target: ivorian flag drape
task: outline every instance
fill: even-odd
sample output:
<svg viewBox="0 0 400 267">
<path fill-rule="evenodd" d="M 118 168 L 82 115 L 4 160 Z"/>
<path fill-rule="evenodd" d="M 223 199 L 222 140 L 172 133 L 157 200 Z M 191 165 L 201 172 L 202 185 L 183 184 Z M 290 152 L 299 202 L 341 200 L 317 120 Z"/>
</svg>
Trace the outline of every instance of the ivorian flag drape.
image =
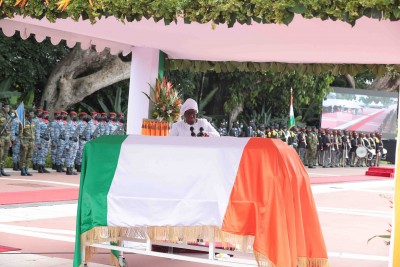
<svg viewBox="0 0 400 267">
<path fill-rule="evenodd" d="M 295 126 L 295 120 L 293 108 L 293 95 L 292 91 L 293 91 L 291 87 L 290 93 L 291 91 L 290 98 L 290 102 L 289 119 L 289 123 L 288 127 L 289 129 L 294 126 Z"/>
<path fill-rule="evenodd" d="M 111 241 L 117 243 L 121 237 L 131 237 L 145 233 L 153 241 L 191 241 L 201 238 L 207 241 L 220 241 L 243 245 L 245 240 L 251 240 L 251 245 L 259 265 L 287 267 L 306 266 L 328 266 L 327 254 L 307 174 L 295 150 L 279 140 L 272 139 L 223 137 L 219 138 L 201 138 L 130 136 L 103 136 L 86 144 L 83 159 L 78 207 L 74 266 L 79 266 L 81 262 L 81 241 L 96 242 Z"/>
</svg>

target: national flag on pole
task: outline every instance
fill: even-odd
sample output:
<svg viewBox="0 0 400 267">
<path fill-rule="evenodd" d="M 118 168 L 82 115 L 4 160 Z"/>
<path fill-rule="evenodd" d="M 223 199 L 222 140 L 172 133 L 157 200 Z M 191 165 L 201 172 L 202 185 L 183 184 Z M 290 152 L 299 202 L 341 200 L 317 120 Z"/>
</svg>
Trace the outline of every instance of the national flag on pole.
<svg viewBox="0 0 400 267">
<path fill-rule="evenodd" d="M 291 87 L 290 92 L 291 90 L 290 101 L 290 105 L 289 118 L 289 122 L 288 129 L 289 129 L 294 126 L 295 126 L 295 120 L 293 108 L 293 96 L 292 91 L 293 91 Z"/>
<path fill-rule="evenodd" d="M 94 139 L 85 145 L 82 163 L 76 229 L 74 266 L 78 267 L 82 264 L 81 242 L 100 242 L 104 238 L 113 243 L 123 233 L 135 235 L 136 231 L 145 231 L 151 241 L 192 241 L 200 238 L 206 241 L 231 242 L 250 236 L 254 236 L 253 249 L 260 266 L 269 265 L 274 266 L 297 267 L 300 261 L 301 266 L 328 267 L 327 253 L 307 173 L 304 168 L 298 168 L 302 163 L 295 151 L 285 144 L 275 139 L 253 138 L 224 139 L 220 138 L 188 138 L 111 135 Z M 94 250 L 86 250 L 86 258 Z"/>
<path fill-rule="evenodd" d="M 19 118 L 22 128 L 25 126 L 25 113 L 24 104 L 22 101 L 17 108 L 16 111 L 16 116 Z"/>
</svg>

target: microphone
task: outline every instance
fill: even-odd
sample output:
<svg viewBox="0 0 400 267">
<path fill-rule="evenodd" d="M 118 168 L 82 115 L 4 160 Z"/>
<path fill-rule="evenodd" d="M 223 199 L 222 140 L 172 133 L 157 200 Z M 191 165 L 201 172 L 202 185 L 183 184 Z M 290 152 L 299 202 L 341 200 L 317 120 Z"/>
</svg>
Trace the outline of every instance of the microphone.
<svg viewBox="0 0 400 267">
<path fill-rule="evenodd" d="M 190 127 L 191 135 L 192 137 L 196 137 L 196 134 L 194 132 L 194 127 L 192 126 Z"/>
<path fill-rule="evenodd" d="M 200 127 L 199 130 L 200 132 L 196 135 L 199 137 L 203 137 L 204 135 L 203 130 L 204 132 L 204 128 L 202 127 Z"/>
</svg>

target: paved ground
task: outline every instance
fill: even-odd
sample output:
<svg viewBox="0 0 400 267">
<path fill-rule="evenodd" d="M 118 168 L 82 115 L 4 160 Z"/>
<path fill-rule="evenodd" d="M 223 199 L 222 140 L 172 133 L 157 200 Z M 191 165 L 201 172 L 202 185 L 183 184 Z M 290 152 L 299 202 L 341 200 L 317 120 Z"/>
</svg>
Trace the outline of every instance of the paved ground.
<svg viewBox="0 0 400 267">
<path fill-rule="evenodd" d="M 377 238 L 367 242 L 370 237 L 379 234 L 385 234 L 392 217 L 392 212 L 389 201 L 392 197 L 394 184 L 392 179 L 387 180 L 346 183 L 340 183 L 313 185 L 312 188 L 329 254 L 330 263 L 334 267 L 360 266 L 367 267 L 382 267 L 388 264 L 389 247 L 384 244 L 383 240 Z M 42 267 L 65 266 L 72 266 L 72 261 L 74 248 L 75 232 L 76 200 L 67 202 L 22 204 L 0 206 L 0 245 L 22 249 L 14 253 L 0 253 L 0 266 L 38 266 Z M 34 173 L 33 177 L 23 177 L 14 172 L 11 177 L 0 177 L 0 192 L 10 192 L 66 188 L 75 188 L 79 186 L 79 176 L 68 176 L 59 173 L 43 174 Z M 132 254 L 126 255 L 129 266 L 187 266 L 188 262 Z M 318 168 L 309 170 L 310 177 L 328 177 L 344 175 L 363 175 L 367 168 L 342 168 L 326 169 Z M 105 251 L 100 251 L 92 260 L 90 266 L 109 266 L 109 254 Z M 199 263 L 190 263 L 190 266 L 207 266 Z"/>
</svg>

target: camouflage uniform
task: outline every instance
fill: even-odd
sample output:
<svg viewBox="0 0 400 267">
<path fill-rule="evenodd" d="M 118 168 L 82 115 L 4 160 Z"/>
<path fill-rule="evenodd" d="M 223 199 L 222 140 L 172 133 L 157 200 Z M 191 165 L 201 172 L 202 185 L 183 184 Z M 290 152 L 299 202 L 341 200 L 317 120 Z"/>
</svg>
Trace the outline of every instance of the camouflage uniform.
<svg viewBox="0 0 400 267">
<path fill-rule="evenodd" d="M 61 112 L 62 118 L 57 124 L 55 135 L 59 137 L 57 141 L 57 156 L 56 158 L 57 172 L 64 172 L 65 170 L 64 171 L 65 154 L 64 152 L 66 144 L 67 139 L 66 138 L 66 128 L 67 120 L 66 122 L 67 116 L 67 112 L 63 111 Z"/>
<path fill-rule="evenodd" d="M 92 112 L 91 115 L 92 118 L 88 123 L 90 127 L 90 140 L 91 140 L 99 136 L 100 134 L 100 125 L 98 119 L 97 113 L 96 112 Z"/>
<path fill-rule="evenodd" d="M 108 122 L 106 127 L 108 128 L 108 135 L 113 135 L 117 134 L 117 129 L 119 128 L 119 124 L 117 120 L 116 119 L 116 113 L 112 112 L 110 114 L 110 121 Z"/>
<path fill-rule="evenodd" d="M 88 122 L 87 120 L 86 113 L 81 112 L 82 119 L 79 122 L 80 127 L 79 132 L 79 142 L 75 160 L 75 166 L 77 171 L 80 172 L 81 170 L 82 159 L 84 146 L 86 142 L 90 140 L 91 134 L 91 126 Z"/>
<path fill-rule="evenodd" d="M 21 143 L 19 134 L 20 132 L 20 128 L 23 126 L 20 120 L 17 116 L 12 120 L 11 125 L 11 134 L 12 150 L 13 166 L 13 170 L 18 170 L 20 169 L 19 164 L 20 166 L 20 149 Z"/>
<path fill-rule="evenodd" d="M 21 128 L 20 134 L 21 138 L 21 150 L 20 155 L 21 171 L 21 175 L 24 176 L 29 176 L 33 175 L 28 172 L 28 165 L 29 163 L 32 159 L 33 152 L 35 145 L 35 140 L 39 139 L 38 133 L 36 130 L 36 126 L 33 120 L 33 118 L 30 118 L 26 120 L 25 125 L 23 129 Z M 32 111 L 32 115 L 33 117 L 33 113 Z"/>
<path fill-rule="evenodd" d="M 306 139 L 308 140 L 306 141 L 307 147 L 307 159 L 309 168 L 315 168 L 315 164 L 314 166 L 315 161 L 315 157 L 317 150 L 318 142 L 318 138 L 315 132 L 310 130 L 309 129 L 309 134 L 308 132 Z"/>
<path fill-rule="evenodd" d="M 61 112 L 55 112 L 54 115 L 54 120 L 49 123 L 50 130 L 51 150 L 51 155 L 52 169 L 56 170 L 57 168 L 57 142 L 59 138 L 59 134 L 60 134 L 58 123 L 59 124 L 61 118 L 60 113 Z"/>
<path fill-rule="evenodd" d="M 32 159 L 33 166 L 33 170 L 37 170 L 38 168 L 39 149 L 39 147 L 37 145 L 34 148 Z M 33 120 L 33 121 L 37 128 L 39 124 L 42 119 L 42 112 L 44 112 L 40 109 L 37 109 L 36 114 L 36 116 Z"/>
<path fill-rule="evenodd" d="M 4 170 L 4 162 L 5 160 L 8 156 L 8 152 L 11 145 L 11 122 L 12 118 L 9 114 L 9 108 L 8 104 L 4 104 L 2 112 L 0 112 L 0 176 L 9 176 L 9 174 L 5 173 Z"/>
<path fill-rule="evenodd" d="M 78 121 L 77 122 L 76 112 L 71 112 L 70 114 L 71 120 L 66 124 L 65 137 L 66 144 L 65 145 L 65 155 L 67 170 L 66 174 L 69 175 L 76 175 L 77 173 L 73 170 L 73 166 L 75 161 L 77 151 L 79 142 L 79 131 L 80 127 Z"/>
<path fill-rule="evenodd" d="M 38 154 L 38 161 L 37 159 L 38 167 L 38 172 L 41 173 L 49 173 L 49 171 L 45 169 L 45 163 L 46 159 L 50 146 L 50 130 L 51 130 L 48 119 L 48 112 L 44 110 L 43 114 L 44 116 L 37 127 L 37 131 L 39 132 L 39 138 L 38 145 L 39 149 Z"/>
</svg>

